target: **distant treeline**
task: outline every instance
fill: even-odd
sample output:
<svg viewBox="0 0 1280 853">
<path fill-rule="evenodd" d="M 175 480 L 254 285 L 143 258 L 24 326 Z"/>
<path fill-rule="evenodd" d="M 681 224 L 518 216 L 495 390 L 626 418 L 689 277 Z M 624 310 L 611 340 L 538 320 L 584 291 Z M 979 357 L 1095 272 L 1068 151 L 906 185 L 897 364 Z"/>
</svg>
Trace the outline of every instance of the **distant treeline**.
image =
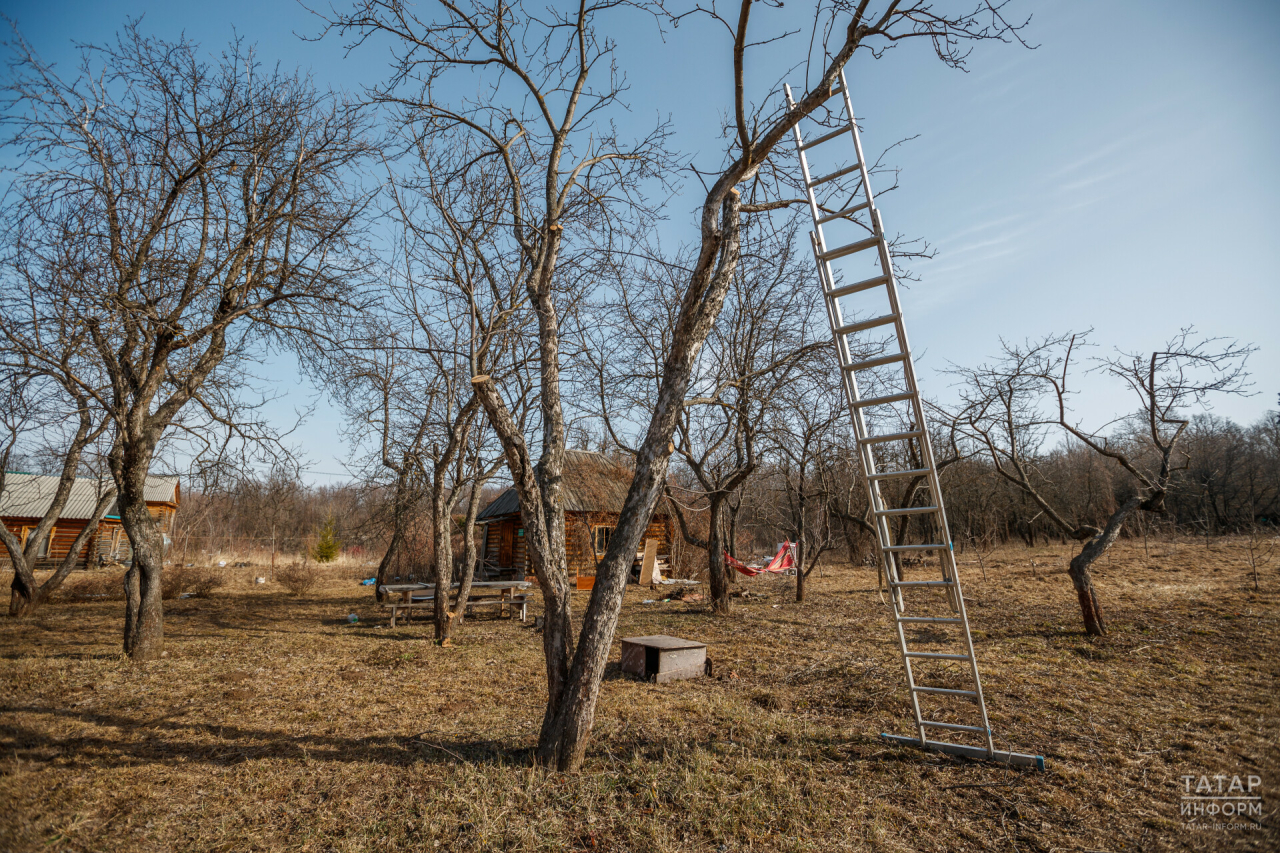
<svg viewBox="0 0 1280 853">
<path fill-rule="evenodd" d="M 310 547 L 323 523 L 332 518 L 347 555 L 378 561 L 390 538 L 391 489 L 377 482 L 315 487 L 279 474 L 260 478 L 246 477 L 227 489 L 188 492 L 181 509 L 174 543 L 175 553 L 264 551 L 295 555 Z M 1181 534 L 1219 535 L 1246 532 L 1251 526 L 1276 527 L 1280 517 L 1280 416 L 1271 413 L 1249 427 L 1209 414 L 1195 416 L 1184 440 L 1185 455 L 1162 515 L 1136 514 L 1126 523 L 1124 535 Z M 1045 520 L 1035 504 L 996 472 L 987 457 L 946 446 L 945 436 L 935 439 L 950 526 L 958 549 L 989 547 L 1011 541 L 1061 541 L 1061 533 Z M 1126 497 L 1124 476 L 1112 462 L 1079 446 L 1065 445 L 1046 452 L 1034 460 L 1036 470 L 1053 501 L 1088 523 L 1101 524 Z M 850 518 L 866 512 L 865 490 L 851 450 L 844 447 L 818 462 L 828 470 L 811 474 L 812 480 L 826 483 L 809 508 L 811 529 L 828 528 L 832 547 L 859 561 L 868 554 L 871 543 L 866 531 Z M 769 552 L 795 525 L 778 507 L 786 502 L 788 468 L 783 457 L 770 455 L 742 488 L 732 506 L 734 550 L 748 555 Z M 418 513 L 403 559 L 426 566 L 430 560 L 430 521 L 426 511 Z M 705 512 L 694 499 L 686 510 L 687 525 L 695 538 L 706 531 Z M 694 558 L 679 561 L 695 572 L 702 563 Z M 488 486 L 484 501 L 495 498 L 502 488 Z M 685 481 L 682 470 L 673 466 L 673 483 Z"/>
</svg>

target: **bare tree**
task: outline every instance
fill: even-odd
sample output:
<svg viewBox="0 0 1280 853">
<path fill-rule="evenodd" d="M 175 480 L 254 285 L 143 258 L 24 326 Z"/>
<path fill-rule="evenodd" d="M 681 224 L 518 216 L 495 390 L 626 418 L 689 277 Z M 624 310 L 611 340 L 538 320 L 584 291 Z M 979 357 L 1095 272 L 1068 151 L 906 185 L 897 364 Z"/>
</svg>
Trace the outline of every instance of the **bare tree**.
<svg viewBox="0 0 1280 853">
<path fill-rule="evenodd" d="M 795 593 L 797 602 L 804 602 L 806 593 L 805 582 L 821 561 L 824 554 L 837 545 L 833 514 L 829 511 L 838 486 L 835 476 L 838 426 L 847 422 L 847 415 L 837 390 L 830 382 L 810 381 L 793 390 L 793 404 L 772 433 L 778 459 L 770 477 L 772 490 L 778 498 L 773 502 L 775 520 L 795 546 L 796 581 Z"/>
<path fill-rule="evenodd" d="M 85 455 L 104 439 L 110 441 L 110 423 L 74 383 L 66 381 L 67 373 L 32 367 L 19 348 L 26 340 L 12 311 L 16 306 L 10 298 L 16 295 L 5 288 L 0 296 L 0 338 L 6 345 L 0 360 L 0 429 L 4 429 L 0 453 L 0 495 L 10 486 L 9 465 L 15 447 L 32 451 L 31 442 L 41 440 L 45 452 L 55 461 L 58 478 L 39 519 L 22 542 L 21 532 L 0 524 L 0 537 L 14 571 L 9 608 L 9 616 L 28 616 L 57 590 L 79 562 L 79 554 L 95 538 L 98 523 L 115 499 L 115 486 L 99 477 L 96 502 L 62 561 L 43 582 L 36 581 L 36 566 L 44 553 L 52 557 L 51 540 L 56 525 L 66 507 L 76 479 L 89 460 Z M 65 338 L 64 366 L 74 361 L 78 342 Z"/>
<path fill-rule="evenodd" d="M 794 228 L 788 225 L 778 232 L 766 224 L 750 230 L 722 312 L 709 333 L 703 355 L 695 368 L 674 437 L 676 457 L 693 477 L 693 489 L 666 487 L 685 542 L 706 551 L 713 613 L 729 613 L 729 574 L 724 556 L 733 540 L 728 512 L 731 500 L 758 468 L 763 439 L 796 398 L 805 370 L 827 370 L 831 342 L 820 322 L 821 292 L 811 285 L 813 261 L 806 252 L 797 252 Z M 628 280 L 625 270 L 616 289 L 617 298 L 606 302 L 596 315 L 620 318 L 612 324 L 597 321 L 594 326 L 602 333 L 592 347 L 593 374 L 603 422 L 613 443 L 634 454 L 616 421 L 639 422 L 649 408 L 659 381 L 669 336 L 679 307 L 686 265 L 650 261 Z M 706 512 L 707 528 L 705 539 L 689 528 L 683 504 Z"/>
<path fill-rule="evenodd" d="M 422 504 L 430 519 L 432 568 L 438 591 L 447 590 L 454 581 L 453 515 L 459 501 L 473 493 L 475 498 L 501 462 L 470 381 L 476 370 L 498 379 L 510 392 L 514 410 L 525 416 L 530 395 L 520 367 L 527 356 L 521 325 L 527 318 L 520 255 L 506 256 L 494 240 L 500 222 L 505 181 L 493 174 L 501 164 L 483 160 L 477 165 L 475 146 L 463 135 L 452 145 L 425 145 L 430 135 L 411 123 L 406 125 L 400 158 L 390 163 L 388 216 L 399 228 L 380 301 L 359 332 L 337 346 L 316 351 L 312 368 L 318 376 L 335 376 L 357 445 L 377 433 L 380 465 L 394 475 L 391 541 L 378 571 L 381 586 L 401 544 L 409 513 Z M 444 594 L 435 597 L 436 640 L 444 644 L 461 620 L 475 562 L 474 547 L 464 557 L 460 605 L 452 611 Z"/>
<path fill-rule="evenodd" d="M 1106 634 L 1106 625 L 1090 568 L 1116 540 L 1126 519 L 1135 511 L 1162 513 L 1176 470 L 1185 462 L 1180 445 L 1190 422 L 1186 409 L 1204 403 L 1211 395 L 1244 393 L 1248 387 L 1244 365 L 1253 348 L 1233 341 L 1199 337 L 1185 328 L 1161 349 L 1147 354 L 1119 352 L 1111 356 L 1093 359 L 1091 374 L 1121 381 L 1136 396 L 1137 410 L 1122 423 L 1124 431 L 1107 434 L 1116 421 L 1094 430 L 1082 426 L 1071 413 L 1069 399 L 1075 391 L 1073 371 L 1088 333 L 1053 336 L 1023 344 L 1002 343 L 1003 355 L 996 363 L 952 371 L 961 379 L 962 405 L 949 421 L 989 458 L 997 473 L 1027 496 L 1060 532 L 1083 544 L 1067 569 L 1077 593 L 1086 630 L 1091 635 Z M 1053 434 L 1063 435 L 1110 463 L 1121 478 L 1115 490 L 1115 501 L 1105 519 L 1070 514 L 1058 484 L 1046 472 L 1044 448 Z"/>
<path fill-rule="evenodd" d="M 27 615 L 53 595 L 76 565 L 79 553 L 96 534 L 98 522 L 114 501 L 117 491 L 100 465 L 96 504 L 63 561 L 43 583 L 36 583 L 35 566 L 71 496 L 74 481 L 91 459 L 100 463 L 102 456 L 91 451 L 115 437 L 111 422 L 94 399 L 106 389 L 102 374 L 85 361 L 89 332 L 74 316 L 59 315 L 54 323 L 44 323 L 32 308 L 46 291 L 64 295 L 87 287 L 91 277 L 72 246 L 52 244 L 44 257 L 31 253 L 27 223 L 10 218 L 3 226 L 5 249 L 0 268 L 0 372 L 6 396 L 0 416 L 7 437 L 0 458 L 0 492 L 5 488 L 11 453 L 16 447 L 41 453 L 59 478 L 39 521 L 22 543 L 17 534 L 0 525 L 0 536 L 14 568 L 9 613 L 14 616 Z"/>
<path fill-rule="evenodd" d="M 76 79 L 63 79 L 18 38 L 8 92 L 6 149 L 24 157 L 5 216 L 24 224 L 27 251 L 39 266 L 71 251 L 88 273 L 84 288 L 42 288 L 31 323 L 53 335 L 75 317 L 88 331 L 86 351 L 110 384 L 106 394 L 81 376 L 74 380 L 109 416 L 118 439 L 109 459 L 123 522 L 134 552 L 126 583 L 125 651 L 136 660 L 160 655 L 164 628 L 160 584 L 164 549 L 160 532 L 145 503 L 145 481 L 160 444 L 190 406 L 203 411 L 209 423 L 251 442 L 269 437 L 269 431 L 247 419 L 241 394 L 250 378 L 247 367 L 272 337 L 314 333 L 328 313 L 351 304 L 364 273 L 356 230 L 364 205 L 353 171 L 368 151 L 362 110 L 317 90 L 307 77 L 264 70 L 238 41 L 212 63 L 203 61 L 191 41 L 166 42 L 143 35 L 132 22 L 112 45 L 83 49 Z M 51 366 L 55 355 L 42 351 L 38 360 Z"/>
<path fill-rule="evenodd" d="M 377 31 L 394 36 L 400 47 L 390 83 L 377 94 L 450 126 L 470 128 L 509 169 L 511 198 L 508 209 L 512 239 L 528 260 L 527 289 L 538 326 L 541 417 L 540 447 L 536 458 L 492 382 L 479 373 L 475 380 L 478 396 L 505 449 L 509 471 L 519 495 L 528 551 L 548 611 L 543 643 L 547 658 L 548 700 L 537 752 L 538 760 L 565 770 L 580 766 L 593 724 L 595 707 L 631 561 L 665 486 L 671 444 L 696 359 L 729 290 L 738 261 L 742 217 L 799 203 L 796 197 L 743 204 L 741 192 L 769 172 L 771 156 L 801 119 L 814 113 L 831 97 L 837 76 L 856 50 L 914 37 L 929 38 L 945 63 L 962 65 L 967 40 L 1006 37 L 1012 30 L 996 7 L 982 1 L 973 12 L 944 17 L 927 4 L 891 2 L 879 14 L 868 14 L 869 1 L 824 7 L 819 25 L 823 50 L 813 84 L 792 108 L 760 109 L 750 102 L 744 86 L 748 48 L 784 35 L 747 36 L 754 0 L 742 0 L 733 19 L 700 9 L 726 28 L 732 43 L 735 131 L 721 165 L 703 177 L 707 191 L 699 209 L 699 231 L 647 428 L 637 447 L 635 476 L 597 578 L 575 649 L 572 643 L 560 492 L 565 440 L 561 377 L 561 318 L 556 300 L 557 264 L 562 250 L 573 250 L 573 226 L 598 235 L 614 233 L 617 201 L 633 202 L 646 170 L 669 170 L 674 162 L 661 150 L 662 132 L 633 144 L 622 144 L 600 117 L 617 103 L 622 85 L 610 65 L 613 45 L 597 31 L 597 20 L 615 5 L 582 3 L 571 12 L 533 11 L 501 1 L 461 5 L 441 1 L 431 18 L 396 0 L 361 0 L 353 11 L 337 15 L 329 24 L 362 40 Z M 443 92 L 474 91 L 474 75 L 488 72 L 482 99 L 441 102 Z M 466 89 L 447 82 L 463 73 L 473 81 Z M 593 71 L 606 82 L 598 91 L 587 86 Z M 535 168 L 521 169 L 525 157 Z"/>
</svg>

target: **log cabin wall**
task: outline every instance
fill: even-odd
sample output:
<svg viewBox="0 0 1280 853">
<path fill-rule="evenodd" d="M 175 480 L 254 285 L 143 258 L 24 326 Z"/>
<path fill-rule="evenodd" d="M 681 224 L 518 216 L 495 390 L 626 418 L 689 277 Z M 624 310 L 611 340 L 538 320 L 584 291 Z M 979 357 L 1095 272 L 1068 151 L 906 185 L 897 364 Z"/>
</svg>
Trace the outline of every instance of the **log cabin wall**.
<svg viewBox="0 0 1280 853">
<path fill-rule="evenodd" d="M 81 549 L 75 567 L 81 569 L 97 566 L 100 562 L 125 561 L 131 559 L 131 549 L 121 523 L 118 518 L 105 518 L 100 521 L 96 531 Z M 35 571 L 55 571 L 66 556 L 88 521 L 84 519 L 60 519 L 53 527 L 49 551 L 36 561 Z M 171 504 L 153 504 L 148 507 L 164 535 L 171 534 L 177 507 Z M 1 522 L 25 543 L 25 536 L 36 527 L 40 519 L 5 517 Z M 0 569 L 12 568 L 7 551 L 0 545 Z"/>
<path fill-rule="evenodd" d="M 53 571 L 65 559 L 76 539 L 87 524 L 85 519 L 61 520 L 54 526 L 49 547 L 45 554 L 37 558 L 35 567 L 36 571 Z M 25 545 L 27 536 L 33 532 L 40 519 L 36 518 L 23 519 L 7 518 L 2 521 Z M 97 536 L 91 538 L 82 548 L 76 567 L 84 568 L 91 552 L 96 556 Z M 0 568 L 11 568 L 11 562 L 6 548 L 0 547 Z"/>
<path fill-rule="evenodd" d="M 570 578 L 596 576 L 596 557 L 592 551 L 595 527 L 606 527 L 612 530 L 618 523 L 619 513 L 603 512 L 565 512 L 567 565 Z M 527 561 L 524 536 L 519 535 L 522 528 L 518 515 L 491 519 L 486 525 L 484 552 L 486 563 L 499 568 L 522 567 L 526 574 L 532 573 Z M 659 539 L 659 554 L 670 554 L 672 523 L 667 515 L 655 515 L 645 533 L 645 539 Z M 503 544 L 504 537 L 510 537 L 511 558 L 507 560 L 507 549 Z"/>
<path fill-rule="evenodd" d="M 607 512 L 576 512 L 566 514 L 566 554 L 570 578 L 595 576 L 597 561 L 603 554 L 596 555 L 593 546 L 596 527 L 606 527 L 612 530 L 618 523 L 619 513 Z M 651 520 L 642 540 L 655 539 L 659 540 L 658 553 L 670 554 L 671 533 L 670 520 L 666 515 L 655 515 Z"/>
<path fill-rule="evenodd" d="M 518 515 L 492 519 L 486 523 L 483 557 L 486 563 L 499 568 L 523 567 L 528 573 L 522 523 Z"/>
</svg>

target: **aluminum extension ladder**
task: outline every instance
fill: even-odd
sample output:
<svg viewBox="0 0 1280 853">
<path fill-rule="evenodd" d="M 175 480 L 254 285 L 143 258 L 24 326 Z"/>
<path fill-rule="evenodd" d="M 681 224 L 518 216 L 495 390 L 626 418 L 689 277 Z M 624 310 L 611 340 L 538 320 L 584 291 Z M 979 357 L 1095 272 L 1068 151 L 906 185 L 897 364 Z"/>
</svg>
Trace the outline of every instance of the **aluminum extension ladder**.
<svg viewBox="0 0 1280 853">
<path fill-rule="evenodd" d="M 839 127 L 806 143 L 797 124 L 794 135 L 813 222 L 812 243 L 868 490 L 884 575 L 888 583 L 917 737 L 882 735 L 892 741 L 970 757 L 1043 769 L 1043 757 L 995 750 L 935 464 L 902 315 L 889 247 L 874 198 L 843 69 L 831 97 L 839 95 L 845 112 Z M 856 162 L 814 179 L 805 152 L 823 144 L 852 140 Z M 887 506 L 883 490 L 889 481 L 908 481 L 923 477 L 928 505 Z M 878 254 L 878 274 L 848 283 L 831 262 L 871 252 Z M 939 556 L 941 579 L 905 579 L 903 557 L 913 552 Z M 866 357 L 853 351 L 860 333 L 878 329 L 894 333 L 878 343 L 887 350 L 896 337 L 897 350 Z M 822 226 L 840 222 L 865 229 L 870 235 L 829 249 Z M 858 184 L 835 206 L 821 203 L 814 190 L 846 176 Z M 922 592 L 930 599 L 912 605 L 949 605 L 947 615 L 909 615 L 906 596 Z M 933 632 L 917 645 L 955 645 L 951 630 L 958 629 L 961 648 L 947 647 L 946 651 L 925 651 L 909 643 L 907 630 Z M 950 687 L 917 683 L 917 667 L 942 666 Z M 864 302 L 875 297 L 888 304 L 888 313 L 859 320 L 855 294 Z M 924 542 L 909 544 L 894 536 L 893 523 L 905 523 L 908 530 L 913 520 L 923 529 Z M 978 715 L 964 723 L 929 718 L 922 712 L 922 700 L 948 704 L 930 716 Z M 950 743 L 929 738 L 930 730 L 957 731 L 978 744 Z M 877 463 L 876 450 L 897 446 L 896 466 L 885 470 Z M 864 398 L 859 382 L 861 373 L 876 395 Z M 896 418 L 899 425 L 875 432 L 870 427 Z M 795 106 L 790 87 L 784 87 L 789 110 Z"/>
</svg>

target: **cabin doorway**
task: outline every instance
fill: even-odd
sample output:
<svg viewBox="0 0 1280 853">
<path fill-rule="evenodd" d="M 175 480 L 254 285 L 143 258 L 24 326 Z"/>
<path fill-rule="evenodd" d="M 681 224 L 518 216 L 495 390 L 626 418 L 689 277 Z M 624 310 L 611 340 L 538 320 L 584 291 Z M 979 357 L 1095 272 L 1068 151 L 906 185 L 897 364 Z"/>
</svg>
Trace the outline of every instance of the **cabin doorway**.
<svg viewBox="0 0 1280 853">
<path fill-rule="evenodd" d="M 499 538 L 498 561 L 499 567 L 513 567 L 514 553 L 515 524 L 507 522 L 501 525 Z"/>
</svg>

